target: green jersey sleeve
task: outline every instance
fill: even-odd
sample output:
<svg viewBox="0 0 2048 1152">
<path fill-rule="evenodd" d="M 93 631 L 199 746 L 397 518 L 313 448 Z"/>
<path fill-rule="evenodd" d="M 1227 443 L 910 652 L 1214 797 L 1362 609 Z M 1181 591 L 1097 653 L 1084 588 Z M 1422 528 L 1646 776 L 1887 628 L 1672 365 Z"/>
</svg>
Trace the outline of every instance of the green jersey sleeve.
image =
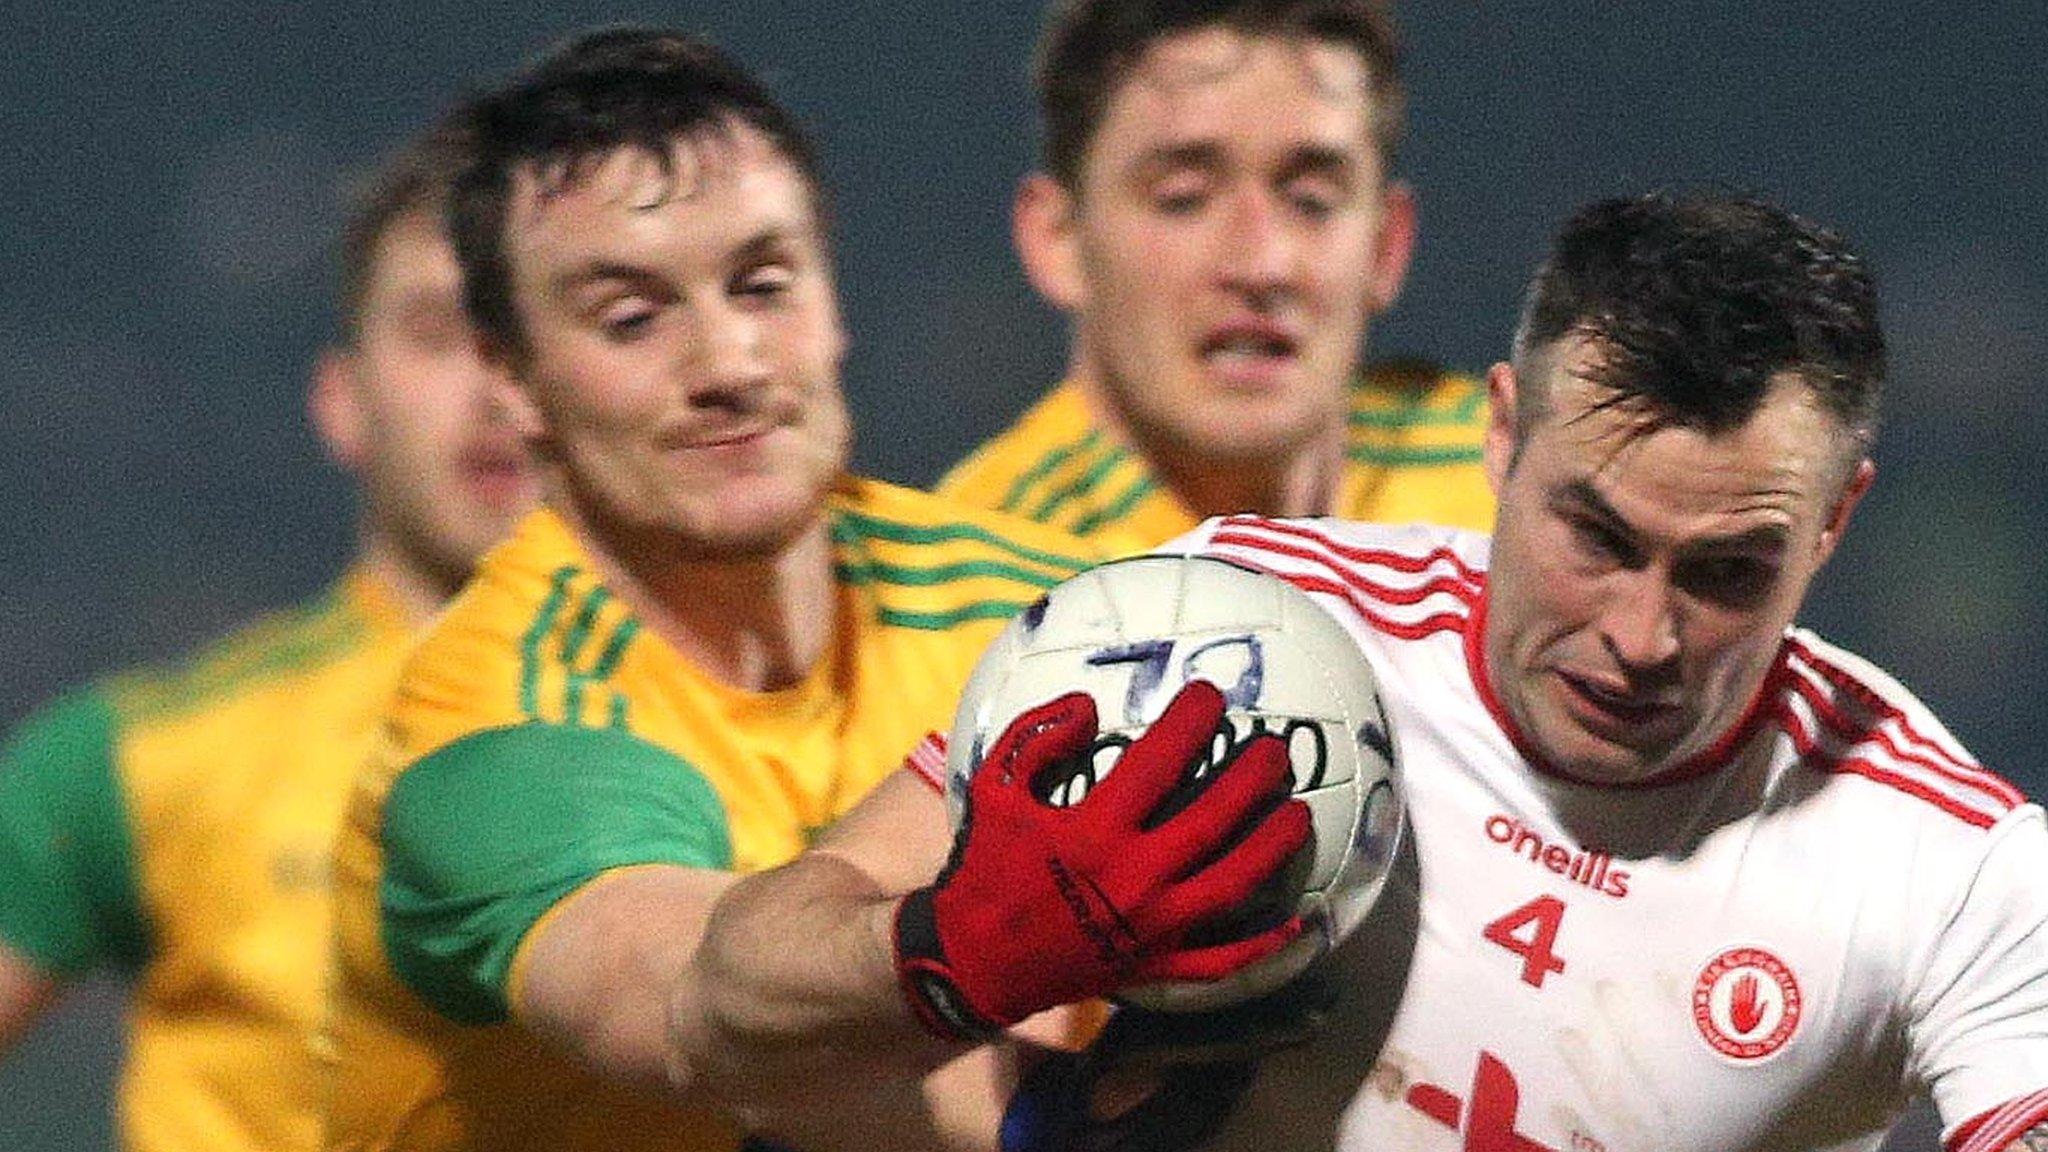
<svg viewBox="0 0 2048 1152">
<path fill-rule="evenodd" d="M 724 805 L 704 776 L 675 754 L 624 731 L 530 723 L 473 733 L 419 760 L 398 777 L 386 802 L 382 828 L 384 869 L 379 892 L 382 939 L 393 972 L 434 1009 L 457 1022 L 489 1025 L 507 1018 L 506 982 L 522 938 L 551 907 L 605 871 L 626 866 L 662 863 L 701 868 L 730 868 L 732 853 Z"/>
<path fill-rule="evenodd" d="M 118 778 L 115 713 L 102 691 L 81 689 L 57 700 L 23 723 L 0 751 L 0 940 L 54 976 L 73 976 L 106 964 L 135 967 L 147 954 L 148 934 L 135 873 L 133 840 Z"/>
</svg>

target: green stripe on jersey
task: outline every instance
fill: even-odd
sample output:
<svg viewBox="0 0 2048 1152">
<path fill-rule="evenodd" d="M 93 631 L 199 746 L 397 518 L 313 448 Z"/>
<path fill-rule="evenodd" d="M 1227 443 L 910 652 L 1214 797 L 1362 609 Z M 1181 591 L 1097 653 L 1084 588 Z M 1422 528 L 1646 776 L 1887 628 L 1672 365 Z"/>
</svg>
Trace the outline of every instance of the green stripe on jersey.
<svg viewBox="0 0 2048 1152">
<path fill-rule="evenodd" d="M 545 912 L 606 871 L 645 863 L 728 870 L 733 861 L 727 815 L 714 789 L 697 770 L 676 754 L 621 731 L 531 723 L 474 733 L 425 757 L 399 776 L 385 805 L 382 833 L 385 864 L 380 889 L 380 933 L 392 970 L 430 1006 L 454 1021 L 471 1024 L 499 1023 L 508 1017 L 507 980 L 521 941 Z"/>
<path fill-rule="evenodd" d="M 521 639 L 520 709 L 529 719 L 575 726 L 585 725 L 584 705 L 591 689 L 606 685 L 641 629 L 639 618 L 626 614 L 599 647 L 601 617 L 614 595 L 601 584 L 581 593 L 572 592 L 572 584 L 585 573 L 580 568 L 565 565 L 552 572 L 550 590 Z M 613 693 L 600 726 L 623 730 L 628 724 L 628 702 L 622 694 Z M 548 715 L 544 706 L 551 701 L 543 697 L 547 671 L 558 667 L 563 677 L 559 715 Z M 551 646 L 547 641 L 566 620 L 558 642 Z M 594 661 L 586 658 L 593 648 L 598 652 Z"/>
<path fill-rule="evenodd" d="M 1071 529 L 1076 535 L 1087 536 L 1122 520 L 1129 515 L 1142 500 L 1157 490 L 1159 486 L 1155 477 L 1148 473 L 1135 482 L 1113 501 L 1076 520 Z"/>
<path fill-rule="evenodd" d="M 1036 508 L 1029 513 L 1029 518 L 1048 524 L 1059 509 L 1089 494 L 1120 464 L 1126 459 L 1127 454 L 1121 449 L 1114 449 L 1106 454 L 1075 480 L 1047 495 Z"/>
<path fill-rule="evenodd" d="M 999 505 L 1000 510 L 1013 513 L 1017 512 L 1030 488 L 1075 456 L 1091 450 L 1101 440 L 1100 429 L 1092 429 L 1079 440 L 1056 447 L 1045 453 L 1035 465 L 1018 476 Z"/>
<path fill-rule="evenodd" d="M 107 963 L 138 968 L 151 947 L 137 879 L 135 848 L 118 775 L 118 720 L 104 693 L 83 689 L 60 698 L 22 724 L 0 751 L 0 939 L 51 975 L 75 976 Z"/>
<path fill-rule="evenodd" d="M 1414 467 L 1477 463 L 1482 460 L 1482 448 L 1478 446 L 1463 447 L 1445 446 L 1387 446 L 1353 445 L 1346 452 L 1347 458 L 1354 462 L 1386 467 Z"/>
<path fill-rule="evenodd" d="M 1456 405 L 1446 409 L 1432 409 L 1425 406 L 1425 397 L 1419 394 L 1403 401 L 1392 409 L 1354 407 L 1346 418 L 1351 426 L 1390 429 L 1400 429 L 1424 427 L 1452 427 L 1470 425 L 1477 421 L 1487 395 L 1484 388 L 1472 387 Z"/>
<path fill-rule="evenodd" d="M 988 544 L 1010 555 L 1030 562 L 1068 570 L 1069 574 L 1092 566 L 1092 562 L 1081 558 L 1044 551 L 1021 544 L 974 524 L 911 525 L 845 509 L 833 511 L 833 539 L 842 544 L 858 543 L 862 537 L 894 543 L 924 545 L 966 540 Z"/>
<path fill-rule="evenodd" d="M 533 719 L 543 719 L 539 710 L 539 691 L 543 660 L 541 651 L 544 640 L 556 625 L 568 596 L 568 585 L 581 571 L 574 566 L 564 565 L 554 570 L 550 577 L 550 592 L 536 612 L 532 622 L 522 637 L 520 648 L 521 658 L 519 704 L 521 712 Z"/>
<path fill-rule="evenodd" d="M 1008 620 L 1028 606 L 1028 601 L 983 600 L 971 603 L 941 612 L 921 612 L 890 608 L 886 606 L 878 608 L 877 619 L 885 625 L 928 631 L 944 631 L 968 622 L 991 619 Z"/>
<path fill-rule="evenodd" d="M 840 582 L 854 585 L 889 584 L 904 586 L 925 587 L 984 577 L 999 578 L 1027 584 L 1040 589 L 1049 589 L 1065 579 L 1063 575 L 996 561 L 966 561 L 920 567 L 868 560 L 835 564 L 835 574 Z"/>
</svg>

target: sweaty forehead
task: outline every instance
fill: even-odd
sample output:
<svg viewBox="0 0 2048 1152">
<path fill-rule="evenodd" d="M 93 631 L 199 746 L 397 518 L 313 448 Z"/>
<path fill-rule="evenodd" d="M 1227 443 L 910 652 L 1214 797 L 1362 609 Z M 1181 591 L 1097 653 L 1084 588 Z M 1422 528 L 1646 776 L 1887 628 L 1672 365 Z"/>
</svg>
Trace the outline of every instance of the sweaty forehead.
<svg viewBox="0 0 2048 1152">
<path fill-rule="evenodd" d="M 1341 45 L 1291 36 L 1249 35 L 1221 26 L 1170 35 L 1147 47 L 1109 97 L 1104 113 L 1103 132 L 1143 125 L 1170 135 L 1177 132 L 1243 130 L 1259 125 L 1234 104 L 1249 101 L 1265 103 L 1271 119 L 1285 121 L 1307 112 L 1315 114 L 1319 126 L 1363 142 L 1368 138 L 1370 87 L 1366 64 L 1356 51 Z M 1284 109 L 1269 105 L 1275 98 L 1287 103 Z"/>
<path fill-rule="evenodd" d="M 777 159 L 772 145 L 756 131 L 738 125 L 707 127 L 671 140 L 663 153 L 630 143 L 579 159 L 573 164 L 555 161 L 522 163 L 514 172 L 511 223 L 516 227 L 536 224 L 559 208 L 620 211 L 648 211 L 673 201 L 697 199 L 720 190 L 718 186 L 746 179 L 752 170 Z"/>
<path fill-rule="evenodd" d="M 588 159 L 579 168 L 528 164 L 515 171 L 506 229 L 508 251 L 525 254 L 562 253 L 646 242 L 657 233 L 714 232 L 772 227 L 788 231 L 808 228 L 812 222 L 803 180 L 795 165 L 765 135 L 745 125 L 728 125 L 672 139 L 665 156 L 631 144 Z"/>
<path fill-rule="evenodd" d="M 1556 379 L 1545 430 L 1555 480 L 1563 484 L 1587 484 L 1630 518 L 1740 522 L 1796 519 L 1823 511 L 1834 498 L 1840 477 L 1836 462 L 1840 431 L 1838 423 L 1797 379 L 1788 375 L 1775 383 L 1754 415 L 1742 426 L 1719 432 L 1653 420 L 1642 405 L 1603 405 L 1610 392 L 1586 380 L 1568 376 Z"/>
<path fill-rule="evenodd" d="M 1146 47 L 1131 70 L 1127 83 L 1170 93 L 1220 83 L 1260 63 L 1282 63 L 1295 71 L 1306 89 L 1337 105 L 1365 97 L 1370 90 L 1364 61 L 1355 51 L 1338 44 L 1295 36 L 1255 35 L 1220 26 L 1172 34 Z"/>
</svg>

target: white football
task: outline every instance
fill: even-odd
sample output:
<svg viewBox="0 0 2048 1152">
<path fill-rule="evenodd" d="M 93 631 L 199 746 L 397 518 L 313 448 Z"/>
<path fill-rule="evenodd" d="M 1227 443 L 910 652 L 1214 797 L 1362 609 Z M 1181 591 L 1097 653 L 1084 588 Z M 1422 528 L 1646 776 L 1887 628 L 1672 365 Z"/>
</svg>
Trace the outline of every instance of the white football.
<svg viewBox="0 0 2048 1152">
<path fill-rule="evenodd" d="M 956 826 L 963 815 L 967 785 L 986 750 L 1018 714 L 1071 691 L 1087 691 L 1095 700 L 1101 734 L 1089 759 L 1047 789 L 1050 804 L 1073 804 L 1114 768 L 1115 759 L 1190 679 L 1206 679 L 1225 693 L 1230 731 L 1190 779 L 1190 794 L 1210 764 L 1227 763 L 1230 752 L 1262 730 L 1286 737 L 1297 795 L 1314 816 L 1311 845 L 1242 913 L 1204 935 L 1217 943 L 1266 927 L 1298 908 L 1308 929 L 1284 950 L 1218 981 L 1161 983 L 1127 991 L 1122 998 L 1151 1009 L 1192 1011 L 1218 1007 L 1274 991 L 1356 927 L 1379 898 L 1402 831 L 1402 803 L 1395 779 L 1396 745 L 1371 667 L 1360 648 L 1330 613 L 1284 580 L 1211 557 L 1146 556 L 1104 564 L 1059 584 L 1007 626 L 981 658 L 963 692 L 948 744 L 948 800 Z"/>
</svg>

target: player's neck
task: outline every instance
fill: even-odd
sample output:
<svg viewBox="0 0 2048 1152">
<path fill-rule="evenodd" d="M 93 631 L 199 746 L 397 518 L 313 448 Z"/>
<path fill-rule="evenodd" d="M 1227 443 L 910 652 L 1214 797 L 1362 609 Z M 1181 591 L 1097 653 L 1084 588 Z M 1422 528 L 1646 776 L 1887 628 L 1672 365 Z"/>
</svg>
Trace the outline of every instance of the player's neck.
<svg viewBox="0 0 2048 1152">
<path fill-rule="evenodd" d="M 1279 460 L 1204 459 L 1188 452 L 1146 453 L 1156 473 L 1186 508 L 1202 518 L 1240 512 L 1254 512 L 1271 516 L 1320 516 L 1334 513 L 1342 462 L 1341 442 L 1335 451 L 1323 451 L 1323 444 L 1310 445 Z"/>
<path fill-rule="evenodd" d="M 360 533 L 356 566 L 366 571 L 381 584 L 401 610 L 409 624 L 415 628 L 423 626 L 451 599 L 468 577 L 470 569 L 448 570 L 409 550 L 388 534 L 366 526 Z"/>
<path fill-rule="evenodd" d="M 703 672 L 728 686 L 757 693 L 797 685 L 828 652 L 836 625 L 836 591 L 829 536 L 823 519 L 770 557 L 726 559 L 677 558 L 672 549 L 597 541 L 572 522 L 608 588 L 631 608 L 646 627 Z"/>
<path fill-rule="evenodd" d="M 1246 456 L 1202 452 L 1197 446 L 1146 436 L 1142 428 L 1122 418 L 1103 390 L 1081 372 L 1073 376 L 1095 420 L 1110 435 L 1142 456 L 1157 479 L 1189 511 L 1200 518 L 1244 512 L 1276 516 L 1318 516 L 1334 514 L 1341 485 L 1345 446 L 1344 427 L 1334 420 L 1327 433 L 1285 450 Z"/>
</svg>

